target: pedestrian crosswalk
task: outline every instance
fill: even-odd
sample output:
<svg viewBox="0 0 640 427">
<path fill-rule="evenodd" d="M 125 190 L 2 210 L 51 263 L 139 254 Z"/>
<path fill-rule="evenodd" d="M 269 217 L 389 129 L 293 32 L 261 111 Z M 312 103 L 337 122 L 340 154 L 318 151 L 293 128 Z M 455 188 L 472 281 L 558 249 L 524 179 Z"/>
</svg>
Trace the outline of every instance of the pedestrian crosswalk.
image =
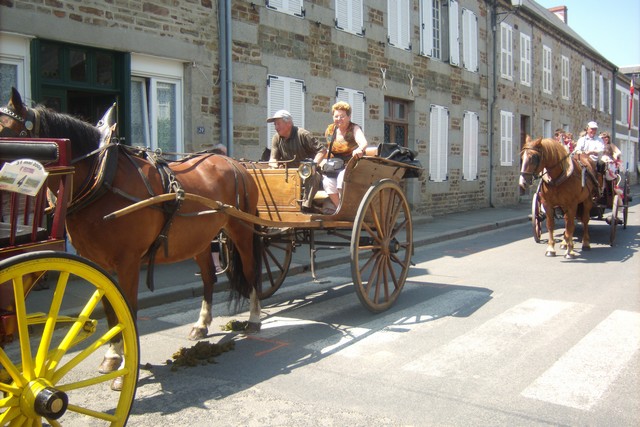
<svg viewBox="0 0 640 427">
<path fill-rule="evenodd" d="M 407 338 L 406 332 L 412 332 L 415 338 L 427 329 L 437 328 L 439 319 L 444 322 L 464 306 L 479 306 L 488 300 L 486 292 L 466 288 L 442 293 L 419 304 L 419 309 L 413 306 L 372 316 L 369 320 L 348 325 L 332 325 L 334 333 L 304 345 L 305 350 L 319 354 L 353 359 L 378 357 L 399 362 L 398 369 L 406 374 L 441 380 L 463 381 L 469 378 L 480 380 L 504 376 L 514 393 L 523 398 L 588 411 L 600 401 L 625 368 L 640 357 L 640 312 L 617 310 L 600 313 L 601 308 L 590 304 L 568 301 L 532 298 L 511 306 L 436 347 L 428 348 L 417 357 L 402 357 L 402 345 L 393 343 Z M 331 311 L 353 303 L 353 294 L 343 294 L 325 302 L 304 306 L 313 313 L 304 312 L 305 320 L 295 319 L 291 312 L 286 316 L 272 315 L 263 327 L 262 334 L 285 336 L 282 329 L 288 326 L 325 321 L 332 318 Z"/>
</svg>

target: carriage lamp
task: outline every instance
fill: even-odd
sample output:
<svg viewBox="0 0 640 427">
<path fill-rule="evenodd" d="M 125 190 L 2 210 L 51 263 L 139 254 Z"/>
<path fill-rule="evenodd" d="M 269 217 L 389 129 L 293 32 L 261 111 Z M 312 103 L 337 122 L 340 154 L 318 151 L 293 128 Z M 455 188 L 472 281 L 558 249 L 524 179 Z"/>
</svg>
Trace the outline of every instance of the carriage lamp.
<svg viewBox="0 0 640 427">
<path fill-rule="evenodd" d="M 298 169 L 298 173 L 303 182 L 315 173 L 316 164 L 312 161 L 302 161 Z"/>
</svg>

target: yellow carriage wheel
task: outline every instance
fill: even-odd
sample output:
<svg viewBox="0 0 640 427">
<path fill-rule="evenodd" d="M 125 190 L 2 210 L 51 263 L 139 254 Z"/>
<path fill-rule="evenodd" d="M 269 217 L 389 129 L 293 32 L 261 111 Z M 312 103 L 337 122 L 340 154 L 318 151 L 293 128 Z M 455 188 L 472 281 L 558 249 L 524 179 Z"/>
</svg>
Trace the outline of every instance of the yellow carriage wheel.
<svg viewBox="0 0 640 427">
<path fill-rule="evenodd" d="M 126 424 L 133 401 L 138 377 L 139 355 L 138 336 L 135 321 L 128 304 L 114 280 L 98 266 L 78 256 L 58 252 L 42 251 L 17 256 L 0 262 L 0 287 L 11 287 L 13 297 L 0 302 L 3 324 L 0 351 L 0 425 L 41 425 L 46 422 L 52 425 L 91 425 L 122 426 Z M 116 371 L 104 374 L 98 373 L 98 367 L 111 339 L 120 335 L 124 354 L 122 364 Z M 105 316 L 104 304 L 112 306 L 116 317 L 110 326 Z M 118 392 L 111 389 L 111 382 L 119 376 L 122 380 L 122 388 Z M 37 291 L 31 286 L 36 277 L 41 290 Z"/>
</svg>

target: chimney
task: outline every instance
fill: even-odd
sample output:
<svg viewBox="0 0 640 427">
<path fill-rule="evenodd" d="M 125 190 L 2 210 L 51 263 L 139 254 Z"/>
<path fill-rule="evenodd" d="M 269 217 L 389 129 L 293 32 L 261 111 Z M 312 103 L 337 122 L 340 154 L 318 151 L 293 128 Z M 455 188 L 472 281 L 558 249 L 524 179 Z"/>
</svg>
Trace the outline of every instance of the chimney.
<svg viewBox="0 0 640 427">
<path fill-rule="evenodd" d="M 568 24 L 568 8 L 565 6 L 556 6 L 558 7 L 549 8 L 548 10 L 553 13 L 561 20 L 566 24 Z"/>
</svg>

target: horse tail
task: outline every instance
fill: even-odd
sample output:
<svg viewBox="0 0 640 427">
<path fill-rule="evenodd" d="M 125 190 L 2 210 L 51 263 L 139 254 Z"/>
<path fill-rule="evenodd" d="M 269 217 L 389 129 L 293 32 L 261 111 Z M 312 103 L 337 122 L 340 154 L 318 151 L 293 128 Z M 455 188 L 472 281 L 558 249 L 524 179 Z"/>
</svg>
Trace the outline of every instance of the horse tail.
<svg viewBox="0 0 640 427">
<path fill-rule="evenodd" d="M 262 278 L 262 268 L 263 242 L 258 232 L 259 226 L 256 225 L 252 240 L 252 260 L 243 260 L 241 254 L 233 244 L 231 247 L 231 251 L 228 270 L 228 274 L 232 300 L 238 301 L 240 297 L 249 298 L 252 290 L 259 290 Z M 243 266 L 243 261 L 253 262 L 253 266 L 254 278 L 245 277 Z"/>
</svg>

